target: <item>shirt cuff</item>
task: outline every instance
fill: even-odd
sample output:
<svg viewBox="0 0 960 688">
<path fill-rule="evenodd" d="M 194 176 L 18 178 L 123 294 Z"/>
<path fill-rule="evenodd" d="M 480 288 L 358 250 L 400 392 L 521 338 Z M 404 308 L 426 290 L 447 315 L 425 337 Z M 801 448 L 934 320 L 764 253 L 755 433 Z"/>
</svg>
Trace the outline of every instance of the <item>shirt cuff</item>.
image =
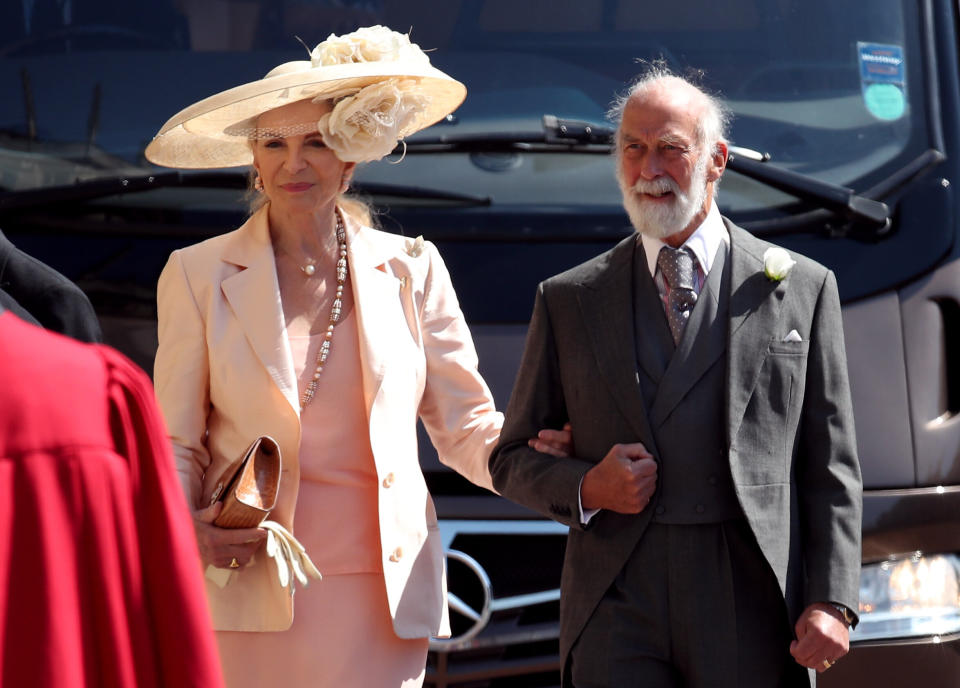
<svg viewBox="0 0 960 688">
<path fill-rule="evenodd" d="M 580 521 L 581 525 L 587 525 L 589 522 L 600 510 L 599 508 L 594 509 L 584 510 L 582 503 L 582 498 L 580 493 L 582 486 L 583 479 L 582 478 L 578 487 L 578 506 Z"/>
</svg>

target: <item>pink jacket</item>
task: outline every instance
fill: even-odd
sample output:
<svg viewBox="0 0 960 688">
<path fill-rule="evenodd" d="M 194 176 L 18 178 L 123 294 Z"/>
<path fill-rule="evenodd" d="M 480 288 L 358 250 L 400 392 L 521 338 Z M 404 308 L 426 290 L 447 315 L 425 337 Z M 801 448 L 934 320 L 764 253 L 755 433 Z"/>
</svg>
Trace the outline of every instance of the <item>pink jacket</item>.
<svg viewBox="0 0 960 688">
<path fill-rule="evenodd" d="M 397 635 L 406 638 L 449 634 L 444 561 L 435 510 L 419 465 L 415 420 L 419 414 L 442 460 L 476 484 L 492 489 L 487 461 L 504 421 L 477 369 L 477 355 L 445 266 L 435 247 L 428 242 L 417 256 L 407 250 L 411 240 L 364 227 L 347 216 L 348 256 L 361 348 L 363 394 L 368 411 L 371 444 L 381 485 L 379 504 L 381 551 L 389 603 Z M 159 342 L 154 375 L 157 395 L 168 426 L 183 487 L 194 509 L 211 490 L 204 477 L 216 478 L 259 435 L 268 434 L 280 443 L 284 466 L 277 506 L 269 517 L 295 532 L 293 520 L 299 481 L 298 453 L 300 432 L 296 379 L 282 309 L 265 208 L 235 231 L 172 253 L 158 284 Z M 206 584 L 216 630 L 282 631 L 292 624 L 293 606 L 286 591 L 278 586 L 271 559 L 260 556 L 223 589 Z M 302 527 L 332 527 L 336 524 L 298 524 Z"/>
</svg>

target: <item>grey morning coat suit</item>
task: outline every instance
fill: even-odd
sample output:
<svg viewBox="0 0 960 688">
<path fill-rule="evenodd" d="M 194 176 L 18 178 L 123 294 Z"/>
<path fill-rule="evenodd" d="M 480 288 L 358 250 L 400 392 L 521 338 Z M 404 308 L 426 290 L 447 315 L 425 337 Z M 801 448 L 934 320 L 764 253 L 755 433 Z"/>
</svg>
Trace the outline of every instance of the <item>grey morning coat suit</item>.
<svg viewBox="0 0 960 688">
<path fill-rule="evenodd" d="M 490 459 L 494 486 L 502 494 L 570 527 L 561 587 L 561 655 L 565 685 L 570 685 L 569 654 L 599 603 L 630 562 L 651 522 L 698 523 L 738 518 L 768 576 L 772 572 L 785 604 L 770 610 L 770 620 L 789 641 L 798 616 L 809 603 L 833 601 L 858 609 L 862 495 L 836 280 L 824 266 L 791 253 L 797 263 L 782 282 L 764 276 L 763 252 L 770 246 L 724 219 L 730 236 L 729 252 L 716 260 L 676 350 L 638 239 L 631 235 L 611 250 L 539 285 L 525 351 L 500 440 Z M 657 492 L 638 516 L 600 510 L 585 527 L 579 519 L 579 487 L 584 474 L 616 444 L 641 441 L 658 462 Z M 543 427 L 557 428 L 571 422 L 576 458 L 560 459 L 530 450 L 526 440 Z M 673 420 L 684 414 L 693 424 L 679 427 Z M 783 341 L 794 328 L 803 341 Z M 718 619 L 702 618 L 702 626 L 709 629 Z M 814 672 L 799 673 L 813 685 Z M 705 568 L 700 577 L 716 575 Z"/>
</svg>

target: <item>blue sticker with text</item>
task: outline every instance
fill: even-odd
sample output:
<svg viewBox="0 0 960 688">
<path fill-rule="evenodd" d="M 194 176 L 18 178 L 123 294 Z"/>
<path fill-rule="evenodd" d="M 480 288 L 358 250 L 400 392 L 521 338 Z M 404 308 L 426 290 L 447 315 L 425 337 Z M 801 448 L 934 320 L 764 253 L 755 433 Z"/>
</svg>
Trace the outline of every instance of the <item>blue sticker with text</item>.
<svg viewBox="0 0 960 688">
<path fill-rule="evenodd" d="M 861 87 L 865 106 L 870 113 L 879 119 L 889 121 L 899 119 L 905 113 L 907 104 L 906 95 L 906 80 L 903 50 L 902 46 L 873 43 L 858 42 L 857 46 L 860 70 Z"/>
</svg>

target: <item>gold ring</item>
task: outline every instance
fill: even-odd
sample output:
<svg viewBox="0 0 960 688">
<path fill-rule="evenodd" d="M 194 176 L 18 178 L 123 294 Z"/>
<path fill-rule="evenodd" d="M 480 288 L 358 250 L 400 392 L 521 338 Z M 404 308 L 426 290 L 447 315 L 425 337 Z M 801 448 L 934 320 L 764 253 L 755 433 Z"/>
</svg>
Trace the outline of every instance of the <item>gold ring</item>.
<svg viewBox="0 0 960 688">
<path fill-rule="evenodd" d="M 827 669 L 831 668 L 834 663 L 827 659 L 824 659 L 822 663 L 825 669 Z"/>
<path fill-rule="evenodd" d="M 233 557 L 229 565 L 230 568 L 234 569 L 239 568 L 240 565 L 236 557 Z"/>
</svg>

